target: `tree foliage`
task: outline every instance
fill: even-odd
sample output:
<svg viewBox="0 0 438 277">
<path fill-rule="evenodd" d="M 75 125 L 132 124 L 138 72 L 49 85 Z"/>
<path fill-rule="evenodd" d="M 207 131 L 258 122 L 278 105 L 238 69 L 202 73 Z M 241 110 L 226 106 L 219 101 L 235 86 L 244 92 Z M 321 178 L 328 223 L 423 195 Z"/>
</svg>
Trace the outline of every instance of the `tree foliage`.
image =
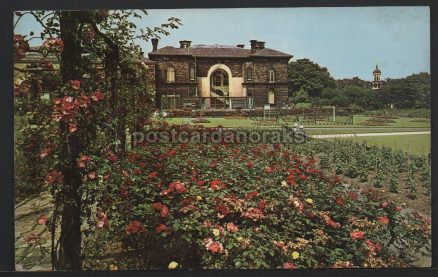
<svg viewBox="0 0 438 277">
<path fill-rule="evenodd" d="M 313 62 L 308 59 L 300 59 L 295 61 L 290 62 L 288 66 L 288 76 L 290 84 L 289 89 L 289 94 L 292 96 L 297 93 L 301 95 L 305 92 L 311 97 L 319 97 L 325 88 L 333 88 L 336 86 L 336 82 L 330 74 L 327 68 L 319 66 L 317 63 Z"/>
</svg>

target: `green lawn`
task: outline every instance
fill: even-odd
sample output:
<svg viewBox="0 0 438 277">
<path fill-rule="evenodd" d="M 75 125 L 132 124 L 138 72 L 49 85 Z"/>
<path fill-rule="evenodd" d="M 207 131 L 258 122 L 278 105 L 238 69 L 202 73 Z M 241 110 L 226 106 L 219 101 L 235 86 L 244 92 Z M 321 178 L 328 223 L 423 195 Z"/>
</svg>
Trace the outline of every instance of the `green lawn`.
<svg viewBox="0 0 438 277">
<path fill-rule="evenodd" d="M 430 153 L 431 141 L 430 134 L 423 134 L 419 135 L 405 135 L 368 137 L 342 138 L 336 138 L 336 140 L 351 140 L 361 142 L 366 142 L 367 144 L 374 145 L 385 146 L 390 147 L 396 149 L 400 149 L 403 151 L 413 154 L 422 155 L 426 155 Z"/>
<path fill-rule="evenodd" d="M 395 123 L 390 123 L 389 126 L 376 126 L 370 127 L 359 125 L 357 125 L 365 121 L 370 117 L 367 116 L 354 116 L 354 125 L 336 124 L 325 121 L 317 121 L 317 124 L 304 123 L 304 128 L 345 128 L 352 127 L 357 128 L 372 129 L 373 131 L 368 132 L 378 132 L 375 130 L 381 129 L 386 132 L 389 128 L 391 132 L 396 132 L 402 130 L 394 130 L 397 128 L 419 128 L 426 129 L 430 128 L 430 122 L 412 122 L 413 118 L 404 118 L 394 119 Z M 264 121 L 260 118 L 244 118 L 240 119 L 232 118 L 207 118 L 211 123 L 195 123 L 198 125 L 203 125 L 206 127 L 216 127 L 220 126 L 225 127 L 281 127 L 284 122 L 277 123 L 275 119 Z M 196 124 L 192 122 L 193 118 L 168 118 L 166 121 L 173 124 Z M 292 126 L 294 122 L 295 117 L 284 117 L 288 125 Z M 346 122 L 346 117 L 336 117 L 341 122 Z"/>
<path fill-rule="evenodd" d="M 430 129 L 428 128 L 377 128 L 371 127 L 373 128 L 366 128 L 344 129 L 338 129 L 334 128 L 330 129 L 324 129 L 320 128 L 316 129 L 305 130 L 306 134 L 311 135 L 315 135 L 338 134 L 352 134 L 375 133 L 398 132 L 413 132 L 426 131 L 430 131 Z"/>
</svg>

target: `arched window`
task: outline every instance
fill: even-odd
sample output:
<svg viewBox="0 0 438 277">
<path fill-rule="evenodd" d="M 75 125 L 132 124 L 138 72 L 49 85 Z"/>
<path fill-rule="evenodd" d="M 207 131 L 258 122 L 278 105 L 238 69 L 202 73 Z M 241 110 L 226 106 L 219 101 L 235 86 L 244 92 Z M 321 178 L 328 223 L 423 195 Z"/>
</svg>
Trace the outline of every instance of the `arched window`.
<svg viewBox="0 0 438 277">
<path fill-rule="evenodd" d="M 175 71 L 173 67 L 169 67 L 167 70 L 167 82 L 175 82 Z"/>
<path fill-rule="evenodd" d="M 275 104 L 275 93 L 274 89 L 269 89 L 268 92 L 268 104 Z"/>
<path fill-rule="evenodd" d="M 269 83 L 270 82 L 275 82 L 275 77 L 276 79 L 275 74 L 275 70 L 274 68 L 270 68 L 268 72 Z"/>
<path fill-rule="evenodd" d="M 224 84 L 224 76 L 220 73 L 216 75 L 215 76 L 215 84 L 213 85 L 218 86 L 223 86 Z"/>
<path fill-rule="evenodd" d="M 252 80 L 253 78 L 253 73 L 252 68 L 248 68 L 247 71 L 247 80 Z"/>
</svg>

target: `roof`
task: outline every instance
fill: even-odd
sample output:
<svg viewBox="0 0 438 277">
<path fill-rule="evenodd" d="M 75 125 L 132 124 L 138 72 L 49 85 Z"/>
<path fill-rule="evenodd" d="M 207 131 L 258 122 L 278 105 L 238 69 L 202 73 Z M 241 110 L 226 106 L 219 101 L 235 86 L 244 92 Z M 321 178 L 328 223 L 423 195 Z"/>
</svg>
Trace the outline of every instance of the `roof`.
<svg viewBox="0 0 438 277">
<path fill-rule="evenodd" d="M 381 73 L 381 72 L 377 65 L 376 64 L 376 69 L 372 72 L 375 73 Z"/>
<path fill-rule="evenodd" d="M 159 55 L 175 55 L 182 56 L 205 57 L 228 57 L 237 58 L 260 57 L 277 57 L 292 58 L 292 55 L 268 48 L 265 48 L 255 53 L 251 53 L 251 49 L 245 49 L 240 47 L 234 46 L 219 45 L 215 44 L 216 45 L 196 45 L 186 48 L 178 48 L 171 46 L 167 46 L 159 49 L 155 51 L 149 53 L 150 56 Z"/>
</svg>

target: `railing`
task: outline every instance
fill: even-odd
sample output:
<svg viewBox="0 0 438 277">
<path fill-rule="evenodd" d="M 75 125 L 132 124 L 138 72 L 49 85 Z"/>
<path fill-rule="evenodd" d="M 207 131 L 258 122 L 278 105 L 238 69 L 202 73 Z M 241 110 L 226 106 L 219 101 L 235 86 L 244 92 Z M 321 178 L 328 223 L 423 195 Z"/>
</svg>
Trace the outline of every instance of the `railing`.
<svg viewBox="0 0 438 277">
<path fill-rule="evenodd" d="M 254 99 L 251 97 L 202 97 L 201 103 L 201 107 L 204 109 L 253 109 L 254 107 Z"/>
<path fill-rule="evenodd" d="M 163 96 L 161 99 L 161 110 L 185 109 L 189 108 L 196 109 L 255 109 L 254 97 L 230 97 L 226 96 L 208 97 L 182 97 L 178 95 L 173 96 Z"/>
</svg>

